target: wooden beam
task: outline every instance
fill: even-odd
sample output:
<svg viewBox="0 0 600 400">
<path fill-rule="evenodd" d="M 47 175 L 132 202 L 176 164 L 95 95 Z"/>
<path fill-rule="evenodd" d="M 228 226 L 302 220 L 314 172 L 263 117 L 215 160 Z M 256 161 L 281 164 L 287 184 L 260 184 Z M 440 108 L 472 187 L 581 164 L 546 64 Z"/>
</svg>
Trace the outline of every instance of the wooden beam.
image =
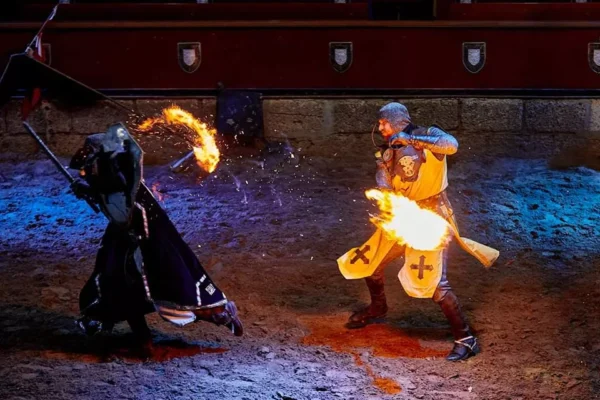
<svg viewBox="0 0 600 400">
<path fill-rule="evenodd" d="M 147 29 L 160 30 L 197 29 L 233 29 L 242 28 L 265 29 L 293 29 L 297 28 L 344 29 L 364 28 L 377 29 L 462 29 L 511 29 L 515 28 L 576 29 L 600 28 L 600 21 L 509 21 L 464 21 L 458 20 L 438 21 L 336 21 L 327 21 L 99 21 L 77 22 L 50 22 L 47 29 L 51 31 L 80 30 Z M 39 28 L 39 23 L 31 22 L 7 22 L 0 24 L 0 30 L 10 31 L 31 30 Z M 600 12 L 600 3 L 598 3 L 598 12 Z"/>
</svg>

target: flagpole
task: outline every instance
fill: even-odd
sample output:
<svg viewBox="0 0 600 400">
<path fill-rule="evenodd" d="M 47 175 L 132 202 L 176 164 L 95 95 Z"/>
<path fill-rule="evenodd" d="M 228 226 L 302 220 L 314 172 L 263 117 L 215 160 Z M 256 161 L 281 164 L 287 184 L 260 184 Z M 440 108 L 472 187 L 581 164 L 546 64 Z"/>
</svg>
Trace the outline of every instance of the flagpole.
<svg viewBox="0 0 600 400">
<path fill-rule="evenodd" d="M 25 49 L 26 54 L 38 38 L 38 36 L 42 33 L 48 22 L 52 20 L 55 16 L 57 12 L 58 7 L 60 3 L 53 8 L 51 12 L 38 31 L 34 37 Z"/>
<path fill-rule="evenodd" d="M 25 48 L 24 53 L 33 60 L 45 62 L 45 58 L 43 52 L 41 37 L 46 26 L 56 15 L 59 3 L 54 6 L 52 10 L 46 19 L 33 38 Z M 36 87 L 32 89 L 29 93 L 25 95 L 21 108 L 21 118 L 25 121 L 30 113 L 41 99 L 41 89 Z M 38 55 L 34 54 L 33 46 L 34 46 Z"/>
<path fill-rule="evenodd" d="M 42 33 L 48 23 L 56 16 L 57 10 L 61 2 L 59 1 L 54 7 L 49 15 L 25 49 L 26 54 L 30 55 L 29 51 Z M 127 111 L 130 115 L 145 117 L 142 115 L 140 115 L 133 110 L 124 105 L 112 98 L 100 92 L 95 90 L 88 87 L 88 88 L 99 94 L 103 98 L 114 105 L 123 109 Z"/>
<path fill-rule="evenodd" d="M 49 15 L 25 49 L 25 53 L 31 56 L 29 52 L 34 44 L 39 38 L 46 26 L 56 15 L 58 7 L 61 3 L 56 4 Z M 115 105 L 125 110 L 130 114 L 136 115 L 135 111 L 122 104 L 106 95 L 93 89 L 88 88 L 99 94 L 103 98 Z M 39 48 L 38 51 L 42 51 Z"/>
</svg>

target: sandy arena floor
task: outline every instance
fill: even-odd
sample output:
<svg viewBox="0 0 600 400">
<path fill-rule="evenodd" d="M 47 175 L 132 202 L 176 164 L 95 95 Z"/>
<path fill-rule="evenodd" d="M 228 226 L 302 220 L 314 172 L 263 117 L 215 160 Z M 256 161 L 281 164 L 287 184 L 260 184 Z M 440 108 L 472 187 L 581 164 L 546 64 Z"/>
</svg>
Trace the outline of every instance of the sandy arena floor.
<svg viewBox="0 0 600 400">
<path fill-rule="evenodd" d="M 544 160 L 494 159 L 454 162 L 451 166 L 449 191 L 463 235 L 500 249 L 502 258 L 488 271 L 454 244 L 451 249 L 449 278 L 481 342 L 483 353 L 463 363 L 449 363 L 443 359 L 452 346 L 449 328 L 439 308 L 432 301 L 407 298 L 396 277 L 399 261 L 388 269 L 388 297 L 391 309 L 386 322 L 360 330 L 346 331 L 344 323 L 351 312 L 368 302 L 367 288 L 362 281 L 347 281 L 339 274 L 335 259 L 349 249 L 364 242 L 374 230 L 367 217 L 376 209 L 363 192 L 373 186 L 373 165 L 365 160 L 314 158 L 273 153 L 264 158 L 243 156 L 222 164 L 214 175 L 200 181 L 194 172 L 174 174 L 165 167 L 146 167 L 146 183 L 154 189 L 177 227 L 220 287 L 238 306 L 248 334 L 235 338 L 224 329 L 203 323 L 177 329 L 153 315 L 149 318 L 157 341 L 169 356 L 143 362 L 126 350 L 130 337 L 127 324 L 120 324 L 113 335 L 87 338 L 72 323 L 78 313 L 77 294 L 92 271 L 97 247 L 107 222 L 70 194 L 63 178 L 46 159 L 2 160 L 0 169 L 0 399 L 356 399 L 600 399 L 600 224 L 600 173 L 583 167 L 551 171 Z"/>
</svg>

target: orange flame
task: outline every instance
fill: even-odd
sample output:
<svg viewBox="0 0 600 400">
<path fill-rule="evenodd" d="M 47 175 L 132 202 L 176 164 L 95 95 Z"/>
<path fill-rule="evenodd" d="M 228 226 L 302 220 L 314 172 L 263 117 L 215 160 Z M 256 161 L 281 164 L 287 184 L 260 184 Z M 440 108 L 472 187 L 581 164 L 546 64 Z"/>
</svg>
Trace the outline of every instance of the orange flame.
<svg viewBox="0 0 600 400">
<path fill-rule="evenodd" d="M 439 215 L 430 210 L 420 208 L 417 203 L 401 195 L 388 191 L 383 191 L 372 189 L 365 192 L 367 198 L 377 201 L 381 214 L 370 219 L 372 223 L 384 230 L 388 236 L 402 245 L 406 245 L 412 248 L 423 251 L 436 249 L 444 244 L 449 232 L 447 221 Z"/>
<path fill-rule="evenodd" d="M 176 125 L 186 127 L 190 129 L 195 133 L 192 146 L 198 164 L 201 168 L 210 173 L 216 169 L 220 159 L 220 153 L 216 145 L 215 139 L 216 129 L 208 129 L 207 124 L 202 122 L 186 111 L 174 105 L 170 107 L 162 110 L 162 115 L 155 118 L 148 118 L 139 125 L 138 129 L 142 131 L 148 131 L 156 124 Z"/>
</svg>

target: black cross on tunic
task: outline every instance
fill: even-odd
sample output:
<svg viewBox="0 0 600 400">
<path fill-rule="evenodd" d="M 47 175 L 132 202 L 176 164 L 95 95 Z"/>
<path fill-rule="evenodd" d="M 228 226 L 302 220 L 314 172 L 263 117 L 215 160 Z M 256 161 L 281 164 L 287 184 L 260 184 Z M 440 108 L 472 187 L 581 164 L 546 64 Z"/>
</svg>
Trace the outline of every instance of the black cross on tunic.
<svg viewBox="0 0 600 400">
<path fill-rule="evenodd" d="M 413 270 L 419 270 L 418 277 L 421 281 L 424 277 L 423 273 L 425 271 L 423 270 L 433 271 L 433 265 L 425 265 L 425 256 L 421 254 L 419 264 L 413 264 L 409 267 Z"/>
<path fill-rule="evenodd" d="M 365 264 L 369 264 L 370 260 L 364 255 L 370 250 L 370 245 L 366 245 L 363 249 L 356 249 L 355 252 L 355 257 L 349 262 L 352 264 L 356 263 L 360 258 L 364 263 Z"/>
</svg>

